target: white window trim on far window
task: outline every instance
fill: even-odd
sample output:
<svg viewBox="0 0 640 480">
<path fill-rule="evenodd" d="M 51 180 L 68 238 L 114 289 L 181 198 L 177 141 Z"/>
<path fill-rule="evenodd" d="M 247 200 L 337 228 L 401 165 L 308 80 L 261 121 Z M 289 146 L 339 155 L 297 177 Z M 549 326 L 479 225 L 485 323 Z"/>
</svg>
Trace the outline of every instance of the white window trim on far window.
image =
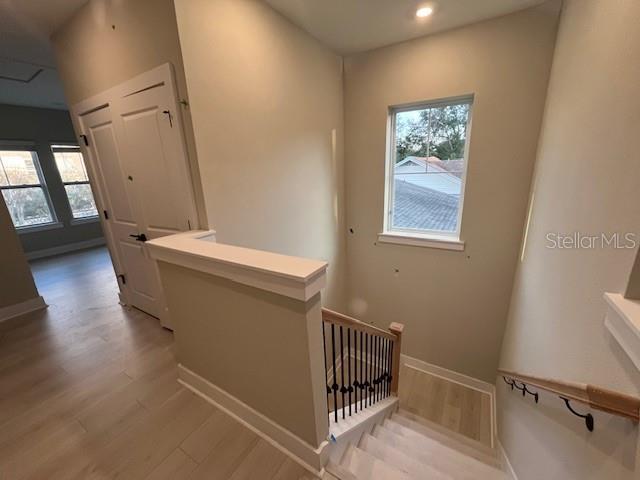
<svg viewBox="0 0 640 480">
<path fill-rule="evenodd" d="M 66 199 L 71 216 L 70 225 L 79 225 L 89 223 L 100 222 L 100 216 L 92 187 L 89 180 L 85 162 L 80 147 L 76 144 L 71 144 L 60 142 L 51 145 L 51 150 L 54 157 L 54 163 L 59 176 L 65 190 Z M 96 214 L 90 216 L 76 217 L 66 187 L 72 185 L 88 185 L 91 190 L 91 194 L 95 205 L 96 205 Z M 82 163 L 87 179 L 79 181 L 65 181 L 58 165 L 56 157 L 56 153 L 67 152 L 76 152 L 80 154 Z"/>
<path fill-rule="evenodd" d="M 474 98 L 472 94 L 445 99 L 392 106 L 389 110 L 387 124 L 387 141 L 385 171 L 385 185 L 383 231 L 378 234 L 378 242 L 385 243 L 463 251 L 466 243 L 461 239 L 461 225 L 464 206 L 470 140 Z M 461 188 L 456 228 L 455 232 L 401 228 L 392 228 L 394 185 L 394 167 L 396 160 L 396 117 L 398 113 L 459 104 L 469 104 L 469 111 L 467 123 L 463 162 L 464 168 L 462 176 Z"/>
</svg>

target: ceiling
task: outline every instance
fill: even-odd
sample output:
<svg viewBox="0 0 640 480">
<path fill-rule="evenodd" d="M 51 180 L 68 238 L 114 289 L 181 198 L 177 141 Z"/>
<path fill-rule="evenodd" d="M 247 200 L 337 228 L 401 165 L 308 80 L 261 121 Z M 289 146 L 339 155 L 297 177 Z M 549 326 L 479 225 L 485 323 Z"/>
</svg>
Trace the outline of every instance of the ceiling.
<svg viewBox="0 0 640 480">
<path fill-rule="evenodd" d="M 285 16 L 338 53 L 347 54 L 368 50 L 509 13 L 542 3 L 546 0 L 316 0 L 264 0 Z M 88 0 L 0 0 L 0 103 L 63 109 L 67 108 L 61 83 L 56 70 L 50 35 Z M 435 11 L 430 18 L 416 19 L 415 10 L 422 5 L 433 6 Z"/>
<path fill-rule="evenodd" d="M 476 22 L 486 19 L 507 14 L 545 2 L 545 0 L 352 0 L 264 0 L 274 8 L 317 39 L 337 52 L 343 54 L 350 54 L 364 51 Z M 424 19 L 418 19 L 415 15 L 417 8 L 423 6 L 433 6 L 434 14 Z"/>
<path fill-rule="evenodd" d="M 67 108 L 60 80 L 56 71 L 53 50 L 48 37 L 87 0 L 0 0 L 0 103 L 63 109 Z"/>
</svg>

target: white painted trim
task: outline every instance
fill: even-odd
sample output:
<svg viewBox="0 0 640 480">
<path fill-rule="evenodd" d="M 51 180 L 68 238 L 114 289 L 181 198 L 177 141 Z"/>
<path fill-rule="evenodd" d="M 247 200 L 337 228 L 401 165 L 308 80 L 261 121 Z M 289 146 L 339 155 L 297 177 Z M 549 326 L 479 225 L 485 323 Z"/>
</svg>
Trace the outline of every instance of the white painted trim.
<svg viewBox="0 0 640 480">
<path fill-rule="evenodd" d="M 303 467 L 317 476 L 321 476 L 324 471 L 324 466 L 328 460 L 329 448 L 330 444 L 325 439 L 319 447 L 314 447 L 291 432 L 238 399 L 190 370 L 179 363 L 178 368 L 178 381 L 184 386 L 238 421 L 287 455 Z"/>
<path fill-rule="evenodd" d="M 215 232 L 207 231 L 190 231 L 155 239 L 145 243 L 153 259 L 229 279 L 235 282 L 272 292 L 299 300 L 307 301 L 318 293 L 326 284 L 327 262 L 284 255 L 263 251 L 223 244 L 215 242 Z"/>
<path fill-rule="evenodd" d="M 464 251 L 465 246 L 465 242 L 453 237 L 440 237 L 429 235 L 416 234 L 395 231 L 391 232 L 385 232 L 378 234 L 378 241 L 383 243 L 423 247 L 460 251 Z"/>
<path fill-rule="evenodd" d="M 56 229 L 60 229 L 64 227 L 64 223 L 57 221 L 47 223 L 34 225 L 30 226 L 16 227 L 16 232 L 20 235 L 35 233 L 42 231 L 52 230 Z"/>
<path fill-rule="evenodd" d="M 390 241 L 386 243 L 395 243 L 405 245 L 418 246 L 456 250 L 464 250 L 464 243 L 459 240 L 462 229 L 462 215 L 464 207 L 472 125 L 473 113 L 475 102 L 475 93 L 445 98 L 441 98 L 428 101 L 413 102 L 397 105 L 389 106 L 387 118 L 387 133 L 385 167 L 385 185 L 383 231 L 382 235 L 397 234 L 391 229 L 395 189 L 394 182 L 395 178 L 394 171 L 396 160 L 396 119 L 397 113 L 426 108 L 452 105 L 469 104 L 469 111 L 467 123 L 464 156 L 464 168 L 461 183 L 461 189 L 457 219 L 456 230 L 453 234 L 463 248 L 440 246 L 436 243 L 430 244 L 416 240 L 411 242 L 408 238 L 406 242 L 396 241 Z M 425 235 L 434 235 L 429 232 Z"/>
<path fill-rule="evenodd" d="M 495 385 L 489 383 L 476 378 L 465 375 L 403 354 L 401 354 L 401 364 L 414 369 L 446 380 L 486 394 L 490 396 L 491 447 L 494 448 L 496 444 L 497 430 L 496 398 L 495 391 Z"/>
<path fill-rule="evenodd" d="M 497 440 L 497 448 L 498 458 L 502 465 L 502 469 L 507 475 L 511 480 L 518 480 L 518 478 L 507 454 L 504 448 L 499 440 Z"/>
<path fill-rule="evenodd" d="M 626 299 L 623 295 L 614 293 L 605 293 L 604 297 L 608 305 L 608 309 L 604 321 L 605 326 L 614 338 L 629 357 L 638 370 L 640 370 L 640 301 L 636 300 Z"/>
<path fill-rule="evenodd" d="M 70 222 L 71 226 L 81 225 L 85 224 L 98 223 L 100 222 L 100 218 L 99 214 L 94 216 L 81 218 L 73 218 Z"/>
<path fill-rule="evenodd" d="M 0 308 L 0 323 L 15 317 L 46 308 L 48 307 L 42 296 L 40 296 L 12 305 L 6 307 Z"/>
<path fill-rule="evenodd" d="M 105 245 L 107 241 L 102 237 L 99 238 L 66 244 L 54 247 L 29 252 L 25 253 L 28 260 L 32 260 L 49 257 L 71 252 Z"/>
<path fill-rule="evenodd" d="M 418 370 L 421 370 L 425 372 L 484 393 L 491 395 L 495 395 L 495 386 L 489 383 L 476 378 L 465 375 L 424 361 L 401 353 L 401 363 Z"/>
</svg>

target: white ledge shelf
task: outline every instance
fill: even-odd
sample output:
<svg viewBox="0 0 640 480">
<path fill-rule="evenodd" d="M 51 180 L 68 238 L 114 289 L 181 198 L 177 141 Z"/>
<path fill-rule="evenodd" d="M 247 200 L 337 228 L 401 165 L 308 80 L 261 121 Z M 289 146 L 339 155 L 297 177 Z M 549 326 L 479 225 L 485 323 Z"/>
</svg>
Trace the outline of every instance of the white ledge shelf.
<svg viewBox="0 0 640 480">
<path fill-rule="evenodd" d="M 608 308 L 605 319 L 605 326 L 630 358 L 638 370 L 640 370 L 640 301 L 627 299 L 620 294 L 616 293 L 605 293 L 604 297 L 608 305 Z"/>
<path fill-rule="evenodd" d="M 229 279 L 235 282 L 262 289 L 300 300 L 306 301 L 315 295 L 325 286 L 327 263 L 322 261 L 284 255 L 225 244 L 217 243 L 214 231 L 191 231 L 158 238 L 145 243 L 153 259 Z"/>
</svg>

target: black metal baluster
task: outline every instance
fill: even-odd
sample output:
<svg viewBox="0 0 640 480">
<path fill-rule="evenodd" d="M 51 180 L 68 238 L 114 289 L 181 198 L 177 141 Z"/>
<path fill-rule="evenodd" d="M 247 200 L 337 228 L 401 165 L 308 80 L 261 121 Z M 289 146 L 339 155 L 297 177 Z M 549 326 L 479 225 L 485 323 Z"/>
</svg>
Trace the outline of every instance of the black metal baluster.
<svg viewBox="0 0 640 480">
<path fill-rule="evenodd" d="M 381 355 L 382 363 L 382 368 L 380 372 L 380 398 L 383 399 L 387 390 L 387 376 L 385 375 L 387 372 L 387 361 L 386 363 L 387 355 L 387 339 L 383 337 L 382 342 L 382 351 Z"/>
<path fill-rule="evenodd" d="M 362 375 L 362 356 L 364 352 L 364 350 L 362 347 L 362 332 L 360 332 L 360 410 L 362 410 L 362 390 L 364 387 L 364 378 Z"/>
<path fill-rule="evenodd" d="M 332 387 L 334 399 L 334 419 L 337 424 L 338 419 L 337 404 L 337 393 L 338 387 L 336 379 L 337 379 L 336 374 L 336 367 L 335 344 L 335 326 L 332 322 L 331 327 L 332 354 L 333 374 L 333 382 Z"/>
<path fill-rule="evenodd" d="M 388 398 L 389 394 L 389 378 L 391 374 L 390 369 L 391 369 L 391 365 L 389 362 L 389 350 L 391 350 L 391 340 L 387 340 L 387 353 L 384 355 L 386 356 L 387 372 L 386 378 L 387 382 L 385 385 L 385 389 L 384 393 Z"/>
<path fill-rule="evenodd" d="M 384 377 L 385 367 L 384 361 L 385 343 L 385 339 L 381 336 L 381 342 L 380 365 L 380 394 L 379 398 L 382 399 L 384 398 L 384 388 L 385 382 L 384 384 L 385 375 Z"/>
<path fill-rule="evenodd" d="M 376 336 L 376 374 L 375 399 L 376 403 L 379 399 L 380 385 L 380 348 L 381 338 Z"/>
<path fill-rule="evenodd" d="M 346 391 L 344 379 L 344 370 L 345 372 L 344 363 L 344 356 L 343 333 L 343 328 L 344 327 L 340 326 L 340 345 L 341 367 L 341 386 L 340 390 L 342 397 L 342 404 L 341 402 L 342 410 L 342 418 L 345 419 L 345 395 Z"/>
<path fill-rule="evenodd" d="M 377 368 L 376 367 L 376 355 L 378 352 L 378 337 L 372 335 L 371 339 L 372 343 L 371 350 L 371 388 L 372 386 L 371 395 L 371 404 L 376 403 L 376 388 L 378 387 L 378 383 L 376 379 Z"/>
<path fill-rule="evenodd" d="M 383 397 L 385 398 L 387 397 L 388 379 L 388 360 L 389 342 L 390 342 L 387 338 L 385 341 L 385 346 L 383 356 L 383 362 L 384 366 L 383 370 L 383 375 L 384 379 L 383 384 Z"/>
<path fill-rule="evenodd" d="M 351 329 L 347 327 L 347 335 L 348 355 L 347 359 L 348 363 L 348 389 L 349 411 L 349 416 L 353 415 L 352 414 L 352 405 L 351 407 L 352 399 L 352 392 L 353 390 L 351 376 Z"/>
<path fill-rule="evenodd" d="M 357 366 L 358 352 L 357 348 L 358 342 L 358 334 L 357 330 L 354 330 L 354 361 L 353 359 L 354 365 L 354 375 L 355 379 L 353 383 L 354 391 L 354 410 L 357 415 L 358 409 L 358 392 L 359 388 L 358 373 L 358 364 Z"/>
<path fill-rule="evenodd" d="M 385 397 L 389 397 L 389 379 L 390 373 L 389 368 L 390 370 L 389 359 L 389 353 L 391 342 L 388 338 L 387 343 L 385 355 L 386 372 L 385 379 L 386 380 L 385 387 Z"/>
<path fill-rule="evenodd" d="M 391 394 L 391 385 L 393 378 L 392 371 L 393 373 L 393 351 L 395 344 L 395 342 L 391 342 L 391 346 L 389 354 L 389 387 L 388 385 L 389 394 Z"/>
<path fill-rule="evenodd" d="M 391 340 L 387 340 L 386 361 L 386 387 L 385 394 L 388 398 L 389 394 L 389 388 L 390 380 L 389 382 L 390 374 L 390 370 L 389 353 L 391 344 Z"/>
<path fill-rule="evenodd" d="M 365 409 L 368 405 L 368 400 L 369 378 L 369 365 L 368 361 L 369 349 L 369 335 L 365 333 L 365 361 L 364 365 L 365 371 L 365 390 L 364 388 L 365 397 L 364 401 Z"/>
<path fill-rule="evenodd" d="M 328 404 L 329 396 L 331 392 L 331 389 L 329 385 L 328 374 L 328 370 L 326 350 L 326 341 L 325 326 L 325 322 L 322 322 L 323 345 L 324 362 L 325 372 L 326 389 L 327 395 L 327 405 L 328 413 L 330 413 Z"/>
<path fill-rule="evenodd" d="M 373 358 L 374 343 L 374 339 L 372 335 L 370 336 L 369 361 L 369 383 L 368 394 L 369 406 L 371 406 L 373 401 L 372 395 L 374 391 L 373 380 L 374 380 L 373 375 L 374 375 L 373 364 L 374 356 Z"/>
</svg>

